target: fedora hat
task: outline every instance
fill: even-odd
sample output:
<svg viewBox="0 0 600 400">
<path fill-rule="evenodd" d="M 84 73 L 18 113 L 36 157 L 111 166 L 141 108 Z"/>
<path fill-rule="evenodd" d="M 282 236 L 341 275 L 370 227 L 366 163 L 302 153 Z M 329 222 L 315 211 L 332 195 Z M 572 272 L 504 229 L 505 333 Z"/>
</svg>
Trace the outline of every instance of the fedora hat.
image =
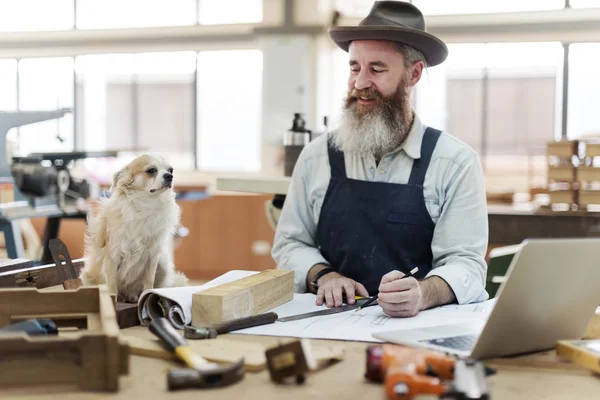
<svg viewBox="0 0 600 400">
<path fill-rule="evenodd" d="M 448 50 L 444 42 L 426 31 L 426 27 L 423 15 L 419 9 L 410 3 L 402 1 L 375 1 L 368 15 L 356 26 L 330 28 L 328 32 L 333 41 L 344 51 L 348 51 L 350 43 L 355 40 L 385 40 L 401 42 L 419 50 L 424 56 L 428 66 L 434 66 L 440 64 L 447 58 Z"/>
</svg>

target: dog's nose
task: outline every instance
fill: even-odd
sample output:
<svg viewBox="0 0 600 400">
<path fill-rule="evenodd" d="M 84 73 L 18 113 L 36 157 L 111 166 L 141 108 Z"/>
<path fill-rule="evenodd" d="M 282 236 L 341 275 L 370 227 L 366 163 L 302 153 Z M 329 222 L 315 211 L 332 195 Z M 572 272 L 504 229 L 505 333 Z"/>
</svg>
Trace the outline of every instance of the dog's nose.
<svg viewBox="0 0 600 400">
<path fill-rule="evenodd" d="M 163 178 L 167 181 L 172 181 L 173 177 L 174 176 L 170 173 L 165 173 L 163 176 Z"/>
</svg>

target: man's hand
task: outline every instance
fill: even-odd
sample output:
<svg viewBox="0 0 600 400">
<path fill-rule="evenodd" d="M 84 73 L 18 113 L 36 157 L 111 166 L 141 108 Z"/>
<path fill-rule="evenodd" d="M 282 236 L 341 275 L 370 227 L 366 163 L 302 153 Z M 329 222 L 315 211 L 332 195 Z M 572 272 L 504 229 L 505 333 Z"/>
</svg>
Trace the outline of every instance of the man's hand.
<svg viewBox="0 0 600 400">
<path fill-rule="evenodd" d="M 383 276 L 379 289 L 378 302 L 386 314 L 392 317 L 410 317 L 415 316 L 418 312 L 429 308 L 454 302 L 456 299 L 454 293 L 448 284 L 441 278 L 437 276 L 433 276 L 422 281 L 418 281 L 412 277 L 401 279 L 404 275 L 401 271 L 392 271 Z"/>
<path fill-rule="evenodd" d="M 386 314 L 392 317 L 411 317 L 417 314 L 423 307 L 423 292 L 420 284 L 414 277 L 409 277 L 401 279 L 405 274 L 396 270 L 390 272 L 383 276 L 380 284 L 378 298 L 378 303 Z"/>
<path fill-rule="evenodd" d="M 367 291 L 363 285 L 336 272 L 331 272 L 321 277 L 317 282 L 318 286 L 316 305 L 322 305 L 325 300 L 325 302 L 327 307 L 340 307 L 343 303 L 343 293 L 345 293 L 347 301 L 347 304 L 354 304 L 355 300 L 355 295 L 359 295 L 365 297 L 369 296 Z"/>
</svg>

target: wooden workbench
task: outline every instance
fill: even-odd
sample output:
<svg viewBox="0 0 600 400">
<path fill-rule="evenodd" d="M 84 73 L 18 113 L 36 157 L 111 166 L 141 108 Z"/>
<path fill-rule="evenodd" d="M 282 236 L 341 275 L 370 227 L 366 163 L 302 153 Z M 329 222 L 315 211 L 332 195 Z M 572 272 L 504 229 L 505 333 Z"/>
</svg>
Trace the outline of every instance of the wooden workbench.
<svg viewBox="0 0 600 400">
<path fill-rule="evenodd" d="M 114 394 L 71 392 L 64 388 L 50 391 L 46 389 L 4 392 L 0 389 L 0 396 L 19 394 L 33 394 L 32 399 L 54 399 L 58 395 L 63 399 L 162 399 L 200 399 L 204 398 L 239 399 L 287 399 L 385 399 L 382 386 L 366 382 L 363 376 L 365 368 L 365 350 L 369 343 L 335 341 L 345 348 L 346 355 L 344 360 L 308 376 L 304 386 L 290 385 L 282 386 L 272 383 L 266 370 L 256 373 L 247 373 L 242 381 L 230 387 L 206 390 L 190 390 L 178 392 L 168 392 L 166 388 L 166 372 L 172 368 L 181 367 L 176 362 L 132 355 L 130 359 L 130 375 L 121 379 L 121 390 Z M 530 400 L 535 399 L 598 399 L 600 395 L 600 377 L 570 362 L 558 359 L 552 351 L 519 357 L 488 360 L 486 364 L 497 369 L 497 374 L 489 378 L 492 399 Z M 228 334 L 228 338 L 261 343 L 268 347 L 277 345 L 279 338 L 271 337 Z M 594 316 L 584 337 L 600 337 L 600 316 Z M 123 330 L 122 335 L 132 336 L 153 337 L 145 328 L 136 327 Z M 315 340 L 315 346 L 332 343 L 328 341 Z"/>
</svg>

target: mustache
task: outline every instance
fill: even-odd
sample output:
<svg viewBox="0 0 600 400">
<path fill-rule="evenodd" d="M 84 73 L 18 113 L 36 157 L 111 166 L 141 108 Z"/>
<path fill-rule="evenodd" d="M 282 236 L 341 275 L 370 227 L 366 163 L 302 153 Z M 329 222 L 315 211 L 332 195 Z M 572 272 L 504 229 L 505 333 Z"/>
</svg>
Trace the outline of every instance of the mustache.
<svg viewBox="0 0 600 400">
<path fill-rule="evenodd" d="M 349 98 L 354 101 L 360 97 L 367 99 L 376 99 L 374 100 L 382 99 L 382 95 L 377 91 L 371 88 L 359 89 L 354 88 L 350 91 L 349 96 Z"/>
</svg>

